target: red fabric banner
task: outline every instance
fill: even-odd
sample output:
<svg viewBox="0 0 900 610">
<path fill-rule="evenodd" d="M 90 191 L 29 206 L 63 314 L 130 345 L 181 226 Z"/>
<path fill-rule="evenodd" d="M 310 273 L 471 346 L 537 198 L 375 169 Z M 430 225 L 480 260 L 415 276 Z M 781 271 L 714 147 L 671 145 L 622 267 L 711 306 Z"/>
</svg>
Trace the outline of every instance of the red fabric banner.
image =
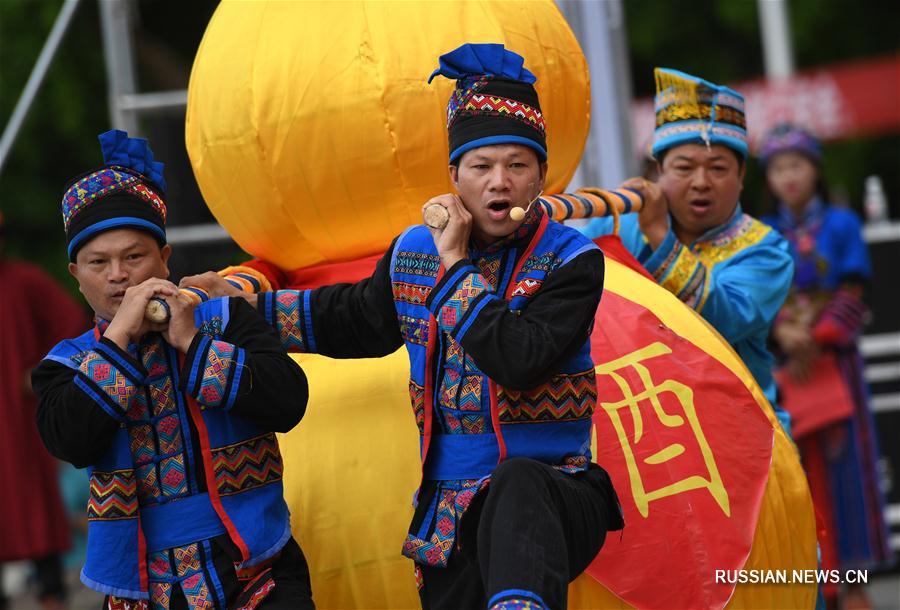
<svg viewBox="0 0 900 610">
<path fill-rule="evenodd" d="M 597 433 L 597 462 L 609 471 L 622 502 L 626 526 L 621 536 L 612 533 L 588 572 L 626 602 L 640 608 L 724 607 L 735 586 L 715 583 L 715 570 L 741 568 L 749 555 L 772 452 L 772 427 L 748 389 L 723 364 L 668 328 L 650 310 L 613 292 L 604 292 L 591 343 L 598 367 L 598 406 L 594 417 Z"/>
</svg>

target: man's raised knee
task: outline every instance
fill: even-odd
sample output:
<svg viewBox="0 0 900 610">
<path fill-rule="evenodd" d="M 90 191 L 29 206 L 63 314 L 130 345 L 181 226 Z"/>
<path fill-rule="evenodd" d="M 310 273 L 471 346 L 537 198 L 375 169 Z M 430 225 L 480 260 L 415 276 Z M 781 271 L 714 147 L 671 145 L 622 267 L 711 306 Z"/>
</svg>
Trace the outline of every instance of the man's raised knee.
<svg viewBox="0 0 900 610">
<path fill-rule="evenodd" d="M 503 485 L 512 485 L 516 486 L 534 484 L 543 481 L 547 475 L 546 470 L 548 466 L 530 458 L 522 457 L 513 457 L 501 463 L 495 470 L 491 478 L 491 487 L 496 488 Z"/>
</svg>

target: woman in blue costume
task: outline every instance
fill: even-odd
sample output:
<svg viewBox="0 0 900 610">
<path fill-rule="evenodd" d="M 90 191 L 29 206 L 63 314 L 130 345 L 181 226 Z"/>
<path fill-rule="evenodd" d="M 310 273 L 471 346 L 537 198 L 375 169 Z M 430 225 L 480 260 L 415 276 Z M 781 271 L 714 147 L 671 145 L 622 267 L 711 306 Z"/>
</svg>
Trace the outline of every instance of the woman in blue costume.
<svg viewBox="0 0 900 610">
<path fill-rule="evenodd" d="M 867 311 L 860 297 L 872 273 L 859 218 L 852 210 L 829 205 L 821 164 L 821 144 L 810 133 L 790 125 L 779 125 L 766 137 L 760 151 L 760 160 L 765 170 L 768 188 L 776 201 L 776 211 L 762 219 L 783 234 L 789 242 L 795 266 L 792 291 L 775 324 L 773 334 L 785 362 L 783 382 L 787 406 L 794 411 L 790 390 L 803 394 L 803 384 L 817 383 L 816 395 L 822 395 L 825 384 L 838 390 L 825 392 L 832 400 L 831 417 L 822 417 L 826 406 L 816 400 L 816 421 L 798 428 L 797 442 L 809 479 L 813 497 L 827 533 L 821 542 L 824 569 L 868 568 L 886 563 L 890 557 L 883 514 L 884 500 L 879 488 L 876 468 L 877 440 L 857 342 Z M 834 598 L 838 591 L 825 589 L 826 597 Z M 850 595 L 860 594 L 862 590 L 850 591 Z"/>
</svg>

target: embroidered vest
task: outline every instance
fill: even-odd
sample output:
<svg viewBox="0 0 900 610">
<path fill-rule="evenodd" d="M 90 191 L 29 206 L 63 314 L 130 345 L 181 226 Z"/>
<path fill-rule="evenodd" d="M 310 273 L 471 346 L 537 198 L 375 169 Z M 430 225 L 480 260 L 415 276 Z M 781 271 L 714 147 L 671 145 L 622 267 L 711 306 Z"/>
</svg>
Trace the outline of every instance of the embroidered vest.
<svg viewBox="0 0 900 610">
<path fill-rule="evenodd" d="M 596 402 L 596 380 L 588 339 L 552 379 L 528 391 L 505 390 L 486 376 L 450 334 L 441 331 L 424 303 L 444 272 L 431 236 L 424 226 L 415 226 L 405 232 L 396 242 L 390 268 L 394 300 L 401 331 L 410 359 L 409 393 L 420 432 L 424 479 L 444 481 L 481 479 L 489 475 L 500 461 L 521 455 L 570 470 L 583 470 L 590 460 L 591 418 Z M 522 312 L 553 271 L 595 245 L 580 234 L 544 217 L 527 247 L 505 249 L 496 258 L 475 261 L 492 292 L 504 295 L 511 312 Z M 440 426 L 433 421 L 438 416 L 442 421 Z"/>
<path fill-rule="evenodd" d="M 97 349 L 100 331 L 95 328 L 79 337 L 61 342 L 46 356 L 102 383 L 118 383 L 114 376 L 126 373 L 138 379 L 138 384 L 119 384 L 123 392 L 133 391 L 124 419 L 109 449 L 97 463 L 88 468 L 90 482 L 87 555 L 81 578 L 87 586 L 109 595 L 137 599 L 148 599 L 148 555 L 165 549 L 179 547 L 227 533 L 242 553 L 244 568 L 262 562 L 279 551 L 291 535 L 288 509 L 283 497 L 282 475 L 283 466 L 276 437 L 246 420 L 228 415 L 228 407 L 233 404 L 241 373 L 242 352 L 230 362 L 236 367 L 218 383 L 215 375 L 203 375 L 204 362 L 192 363 L 188 387 L 200 382 L 202 396 L 225 396 L 221 407 L 205 407 L 181 390 L 179 354 L 157 334 L 147 335 L 139 346 L 130 346 L 130 354 L 144 366 L 140 372 L 119 357 L 114 369 Z M 218 341 L 230 322 L 228 299 L 213 299 L 198 306 L 194 313 L 197 326 L 212 342 L 207 367 L 223 366 L 214 351 L 235 350 L 230 344 Z M 75 384 L 90 394 L 93 389 L 76 374 Z M 205 492 L 196 479 L 201 471 L 205 477 Z M 203 464 L 194 463 L 198 454 Z"/>
</svg>

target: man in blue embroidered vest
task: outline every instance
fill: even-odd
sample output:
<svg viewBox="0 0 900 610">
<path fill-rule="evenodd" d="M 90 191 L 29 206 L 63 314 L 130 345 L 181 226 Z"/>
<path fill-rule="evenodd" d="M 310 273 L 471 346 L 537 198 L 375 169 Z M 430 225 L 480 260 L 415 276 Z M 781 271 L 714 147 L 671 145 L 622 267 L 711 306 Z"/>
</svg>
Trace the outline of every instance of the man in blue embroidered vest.
<svg viewBox="0 0 900 610">
<path fill-rule="evenodd" d="M 523 67 L 524 59 L 498 45 L 465 45 L 441 57 L 437 74 L 459 80 L 449 103 L 450 176 L 460 195 L 442 195 L 425 203 L 445 206 L 450 220 L 443 230 L 420 225 L 409 228 L 394 241 L 371 277 L 358 283 L 329 286 L 310 291 L 284 290 L 247 296 L 280 332 L 286 347 L 341 358 L 385 356 L 405 344 L 411 362 L 409 391 L 420 433 L 423 478 L 403 553 L 414 560 L 423 608 L 566 608 L 568 583 L 585 569 L 601 548 L 607 531 L 623 527 L 618 501 L 607 473 L 591 461 L 591 418 L 596 400 L 595 376 L 588 338 L 602 291 L 604 263 L 600 249 L 576 231 L 552 221 L 537 207 L 529 207 L 543 186 L 547 165 L 545 128 L 532 74 Z M 213 273 L 183 280 L 218 293 L 238 294 Z M 528 211 L 516 221 L 509 212 L 517 206 Z"/>
<path fill-rule="evenodd" d="M 243 299 L 212 299 L 197 306 L 167 280 L 170 246 L 166 244 L 163 164 L 154 161 L 145 140 L 131 139 L 122 131 L 111 131 L 99 136 L 106 166 L 75 179 L 66 192 L 62 204 L 71 272 L 96 314 L 96 327 L 53 348 L 33 374 L 33 385 L 39 397 L 37 424 L 47 448 L 58 458 L 89 469 L 90 491 L 87 559 L 80 578 L 87 586 L 106 594 L 104 608 L 219 609 L 238 607 L 284 609 L 313 608 L 306 560 L 292 536 L 281 480 L 283 468 L 275 433 L 290 430 L 304 415 L 308 392 L 305 375 L 283 350 L 276 335 Z M 149 323 L 144 316 L 150 298 L 164 299 L 171 315 L 168 323 Z"/>
<path fill-rule="evenodd" d="M 774 360 L 766 345 L 769 331 L 790 289 L 793 267 L 787 243 L 776 231 L 743 213 L 739 202 L 748 151 L 743 97 L 736 91 L 671 69 L 656 69 L 656 126 L 652 151 L 660 170 L 658 185 L 634 178 L 622 185 L 640 190 L 646 201 L 640 214 L 621 217 L 620 235 L 625 246 L 661 284 L 702 315 L 737 351 L 774 407 L 785 431 L 790 432 L 789 415 L 778 407 L 773 370 Z M 590 238 L 613 232 L 613 219 L 602 218 L 591 221 L 584 230 Z"/>
</svg>

